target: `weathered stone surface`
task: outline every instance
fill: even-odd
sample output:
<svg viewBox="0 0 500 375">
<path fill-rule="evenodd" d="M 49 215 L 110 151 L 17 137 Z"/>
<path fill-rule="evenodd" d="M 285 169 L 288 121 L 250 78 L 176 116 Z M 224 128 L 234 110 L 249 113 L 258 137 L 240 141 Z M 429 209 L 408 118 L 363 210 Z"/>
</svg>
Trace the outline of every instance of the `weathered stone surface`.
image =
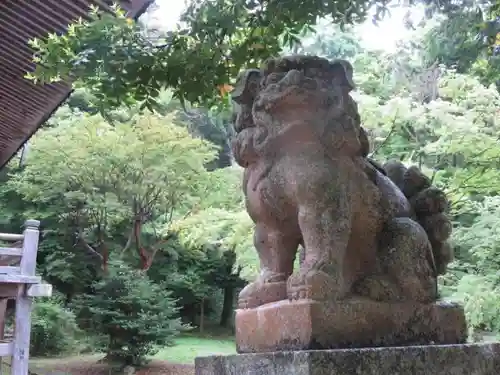
<svg viewBox="0 0 500 375">
<path fill-rule="evenodd" d="M 238 110 L 232 147 L 234 158 L 244 169 L 243 188 L 248 213 L 255 223 L 254 242 L 260 261 L 261 271 L 257 279 L 240 292 L 238 303 L 240 309 L 249 310 L 238 312 L 237 329 L 247 342 L 263 342 L 261 336 L 270 327 L 276 332 L 290 332 L 287 316 L 303 331 L 299 348 L 317 345 L 319 338 L 330 348 L 335 341 L 340 346 L 364 346 L 367 342 L 382 345 L 436 341 L 424 323 L 437 325 L 435 315 L 456 313 L 455 326 L 446 330 L 455 333 L 443 342 L 462 342 L 463 314 L 456 309 L 443 311 L 432 304 L 438 300 L 437 276 L 445 272 L 453 253 L 447 243 L 452 226 L 445 213 L 448 203 L 445 194 L 432 186 L 432 181 L 417 167 L 407 168 L 399 162 L 391 162 L 384 167 L 367 157 L 369 150 L 368 136 L 362 128 L 357 105 L 349 93 L 354 89 L 352 65 L 343 60 L 330 61 L 313 56 L 293 56 L 269 60 L 262 69 L 247 70 L 239 79 L 232 95 Z M 259 323 L 261 328 L 255 327 L 255 338 L 251 339 L 253 328 L 247 323 L 261 315 L 270 316 L 270 310 L 265 305 L 287 300 L 298 301 L 305 320 L 304 327 L 293 317 L 292 308 L 278 311 L 272 321 L 277 325 Z M 334 334 L 329 340 L 318 334 L 320 329 L 312 320 L 324 322 Z M 304 245 L 305 256 L 297 270 L 293 268 L 299 245 Z M 281 344 L 276 347 L 267 346 L 266 351 L 282 348 Z M 304 311 L 305 301 L 315 301 Z M 356 313 L 356 319 L 343 318 Z M 351 302 L 365 299 L 363 304 Z"/>
<path fill-rule="evenodd" d="M 458 344 L 466 342 L 467 330 L 463 309 L 455 304 L 435 303 L 426 305 L 411 303 L 386 303 L 357 298 L 340 301 L 328 304 L 308 300 L 294 301 L 283 301 L 265 305 L 255 309 L 238 310 L 236 314 L 236 344 L 239 353 L 247 353 L 270 352 L 286 350 L 309 350 L 366 347 L 419 345 L 430 344 Z"/>
<path fill-rule="evenodd" d="M 475 345 L 417 346 L 315 351 L 284 352 L 196 358 L 196 375 L 496 375 L 500 374 L 500 344 L 483 344 Z"/>
</svg>

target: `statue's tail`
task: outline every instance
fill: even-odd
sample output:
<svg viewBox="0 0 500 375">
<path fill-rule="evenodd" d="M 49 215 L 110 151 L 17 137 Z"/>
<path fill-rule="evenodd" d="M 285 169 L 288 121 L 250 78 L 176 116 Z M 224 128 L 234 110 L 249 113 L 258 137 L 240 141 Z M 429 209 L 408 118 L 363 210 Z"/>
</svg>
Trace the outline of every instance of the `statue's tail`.
<svg viewBox="0 0 500 375">
<path fill-rule="evenodd" d="M 432 182 L 418 167 L 414 166 L 407 168 L 400 162 L 396 160 L 392 160 L 384 164 L 383 168 L 388 176 L 401 190 L 410 202 L 412 207 L 415 219 L 425 230 L 432 246 L 432 259 L 429 261 L 434 264 L 436 275 L 441 275 L 446 273 L 447 266 L 453 259 L 453 250 L 448 241 L 452 231 L 452 224 L 446 214 L 449 207 L 449 202 L 444 192 L 432 186 Z"/>
</svg>

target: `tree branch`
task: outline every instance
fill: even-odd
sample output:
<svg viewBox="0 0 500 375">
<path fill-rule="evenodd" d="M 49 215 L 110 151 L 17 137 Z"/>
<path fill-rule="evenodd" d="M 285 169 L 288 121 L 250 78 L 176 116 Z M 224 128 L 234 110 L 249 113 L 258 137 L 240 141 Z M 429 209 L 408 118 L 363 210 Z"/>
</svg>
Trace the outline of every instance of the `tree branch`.
<svg viewBox="0 0 500 375">
<path fill-rule="evenodd" d="M 140 219 L 136 218 L 135 222 L 134 223 L 134 235 L 135 239 L 136 249 L 141 261 L 141 269 L 144 270 L 148 268 L 147 266 L 149 262 L 149 258 L 144 248 L 142 248 L 140 239 L 142 230 L 142 223 Z"/>
<path fill-rule="evenodd" d="M 388 134 L 382 142 L 374 148 L 374 150 L 370 153 L 369 157 L 373 157 L 389 140 L 396 130 L 396 120 L 398 115 L 397 111 L 395 115 L 396 116 L 394 116 L 390 130 Z"/>
<path fill-rule="evenodd" d="M 126 245 L 124 247 L 121 252 L 120 257 L 120 258 L 124 258 L 123 257 L 132 244 L 132 243 L 134 236 L 134 226 L 133 224 L 129 234 Z"/>
<path fill-rule="evenodd" d="M 80 243 L 88 253 L 98 258 L 102 262 L 104 259 L 102 255 L 91 246 L 86 241 L 81 233 L 78 233 L 78 239 Z"/>
</svg>

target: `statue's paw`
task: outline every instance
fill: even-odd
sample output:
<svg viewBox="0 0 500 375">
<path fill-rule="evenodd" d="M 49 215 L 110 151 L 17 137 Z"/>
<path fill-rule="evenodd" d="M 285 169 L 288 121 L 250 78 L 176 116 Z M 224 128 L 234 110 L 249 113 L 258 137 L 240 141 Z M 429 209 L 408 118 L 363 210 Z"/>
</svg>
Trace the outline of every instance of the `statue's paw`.
<svg viewBox="0 0 500 375">
<path fill-rule="evenodd" d="M 238 309 L 249 309 L 258 307 L 262 305 L 287 299 L 287 285 L 285 281 L 275 282 L 265 282 L 259 280 L 249 284 L 240 292 L 238 300 Z"/>
<path fill-rule="evenodd" d="M 307 299 L 316 301 L 335 300 L 343 298 L 346 294 L 343 281 L 339 278 L 333 277 L 322 271 L 313 271 L 303 272 L 299 271 L 288 278 L 287 288 L 288 300 L 294 300 Z"/>
<path fill-rule="evenodd" d="M 308 299 L 308 295 L 310 294 L 307 288 L 309 287 L 302 285 L 300 286 L 295 286 L 287 288 L 287 294 L 289 301 L 298 300 L 303 300 Z"/>
<path fill-rule="evenodd" d="M 423 190 L 419 192 L 414 196 L 410 200 L 412 206 L 417 216 L 426 216 L 444 212 L 448 210 L 449 206 L 449 202 L 445 194 L 442 190 L 434 187 L 430 187 Z"/>
<path fill-rule="evenodd" d="M 298 270 L 288 278 L 287 285 L 287 296 L 290 301 L 292 300 L 307 299 L 307 292 L 308 286 L 306 282 L 305 274 Z"/>
</svg>

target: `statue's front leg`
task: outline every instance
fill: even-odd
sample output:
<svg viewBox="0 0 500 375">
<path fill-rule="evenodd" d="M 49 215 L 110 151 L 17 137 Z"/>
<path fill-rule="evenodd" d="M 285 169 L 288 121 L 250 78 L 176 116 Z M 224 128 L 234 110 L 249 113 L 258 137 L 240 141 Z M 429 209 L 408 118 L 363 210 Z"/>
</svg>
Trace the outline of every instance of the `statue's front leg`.
<svg viewBox="0 0 500 375">
<path fill-rule="evenodd" d="M 260 273 L 256 280 L 248 285 L 240 292 L 238 304 L 240 308 L 254 308 L 265 304 L 282 300 L 287 299 L 286 281 L 293 271 L 295 257 L 300 240 L 298 232 L 287 232 L 279 230 L 263 223 L 257 223 L 255 228 L 254 237 L 254 244 L 259 256 L 260 264 L 261 268 Z"/>
<path fill-rule="evenodd" d="M 309 199 L 299 207 L 299 224 L 302 234 L 305 250 L 305 258 L 299 270 L 294 273 L 288 280 L 288 299 L 310 299 L 318 301 L 342 299 L 349 291 L 351 285 L 346 285 L 344 278 L 344 260 L 351 232 L 351 222 L 352 216 L 349 199 L 345 191 L 337 190 L 330 192 L 324 190 L 319 194 L 311 194 Z"/>
</svg>

